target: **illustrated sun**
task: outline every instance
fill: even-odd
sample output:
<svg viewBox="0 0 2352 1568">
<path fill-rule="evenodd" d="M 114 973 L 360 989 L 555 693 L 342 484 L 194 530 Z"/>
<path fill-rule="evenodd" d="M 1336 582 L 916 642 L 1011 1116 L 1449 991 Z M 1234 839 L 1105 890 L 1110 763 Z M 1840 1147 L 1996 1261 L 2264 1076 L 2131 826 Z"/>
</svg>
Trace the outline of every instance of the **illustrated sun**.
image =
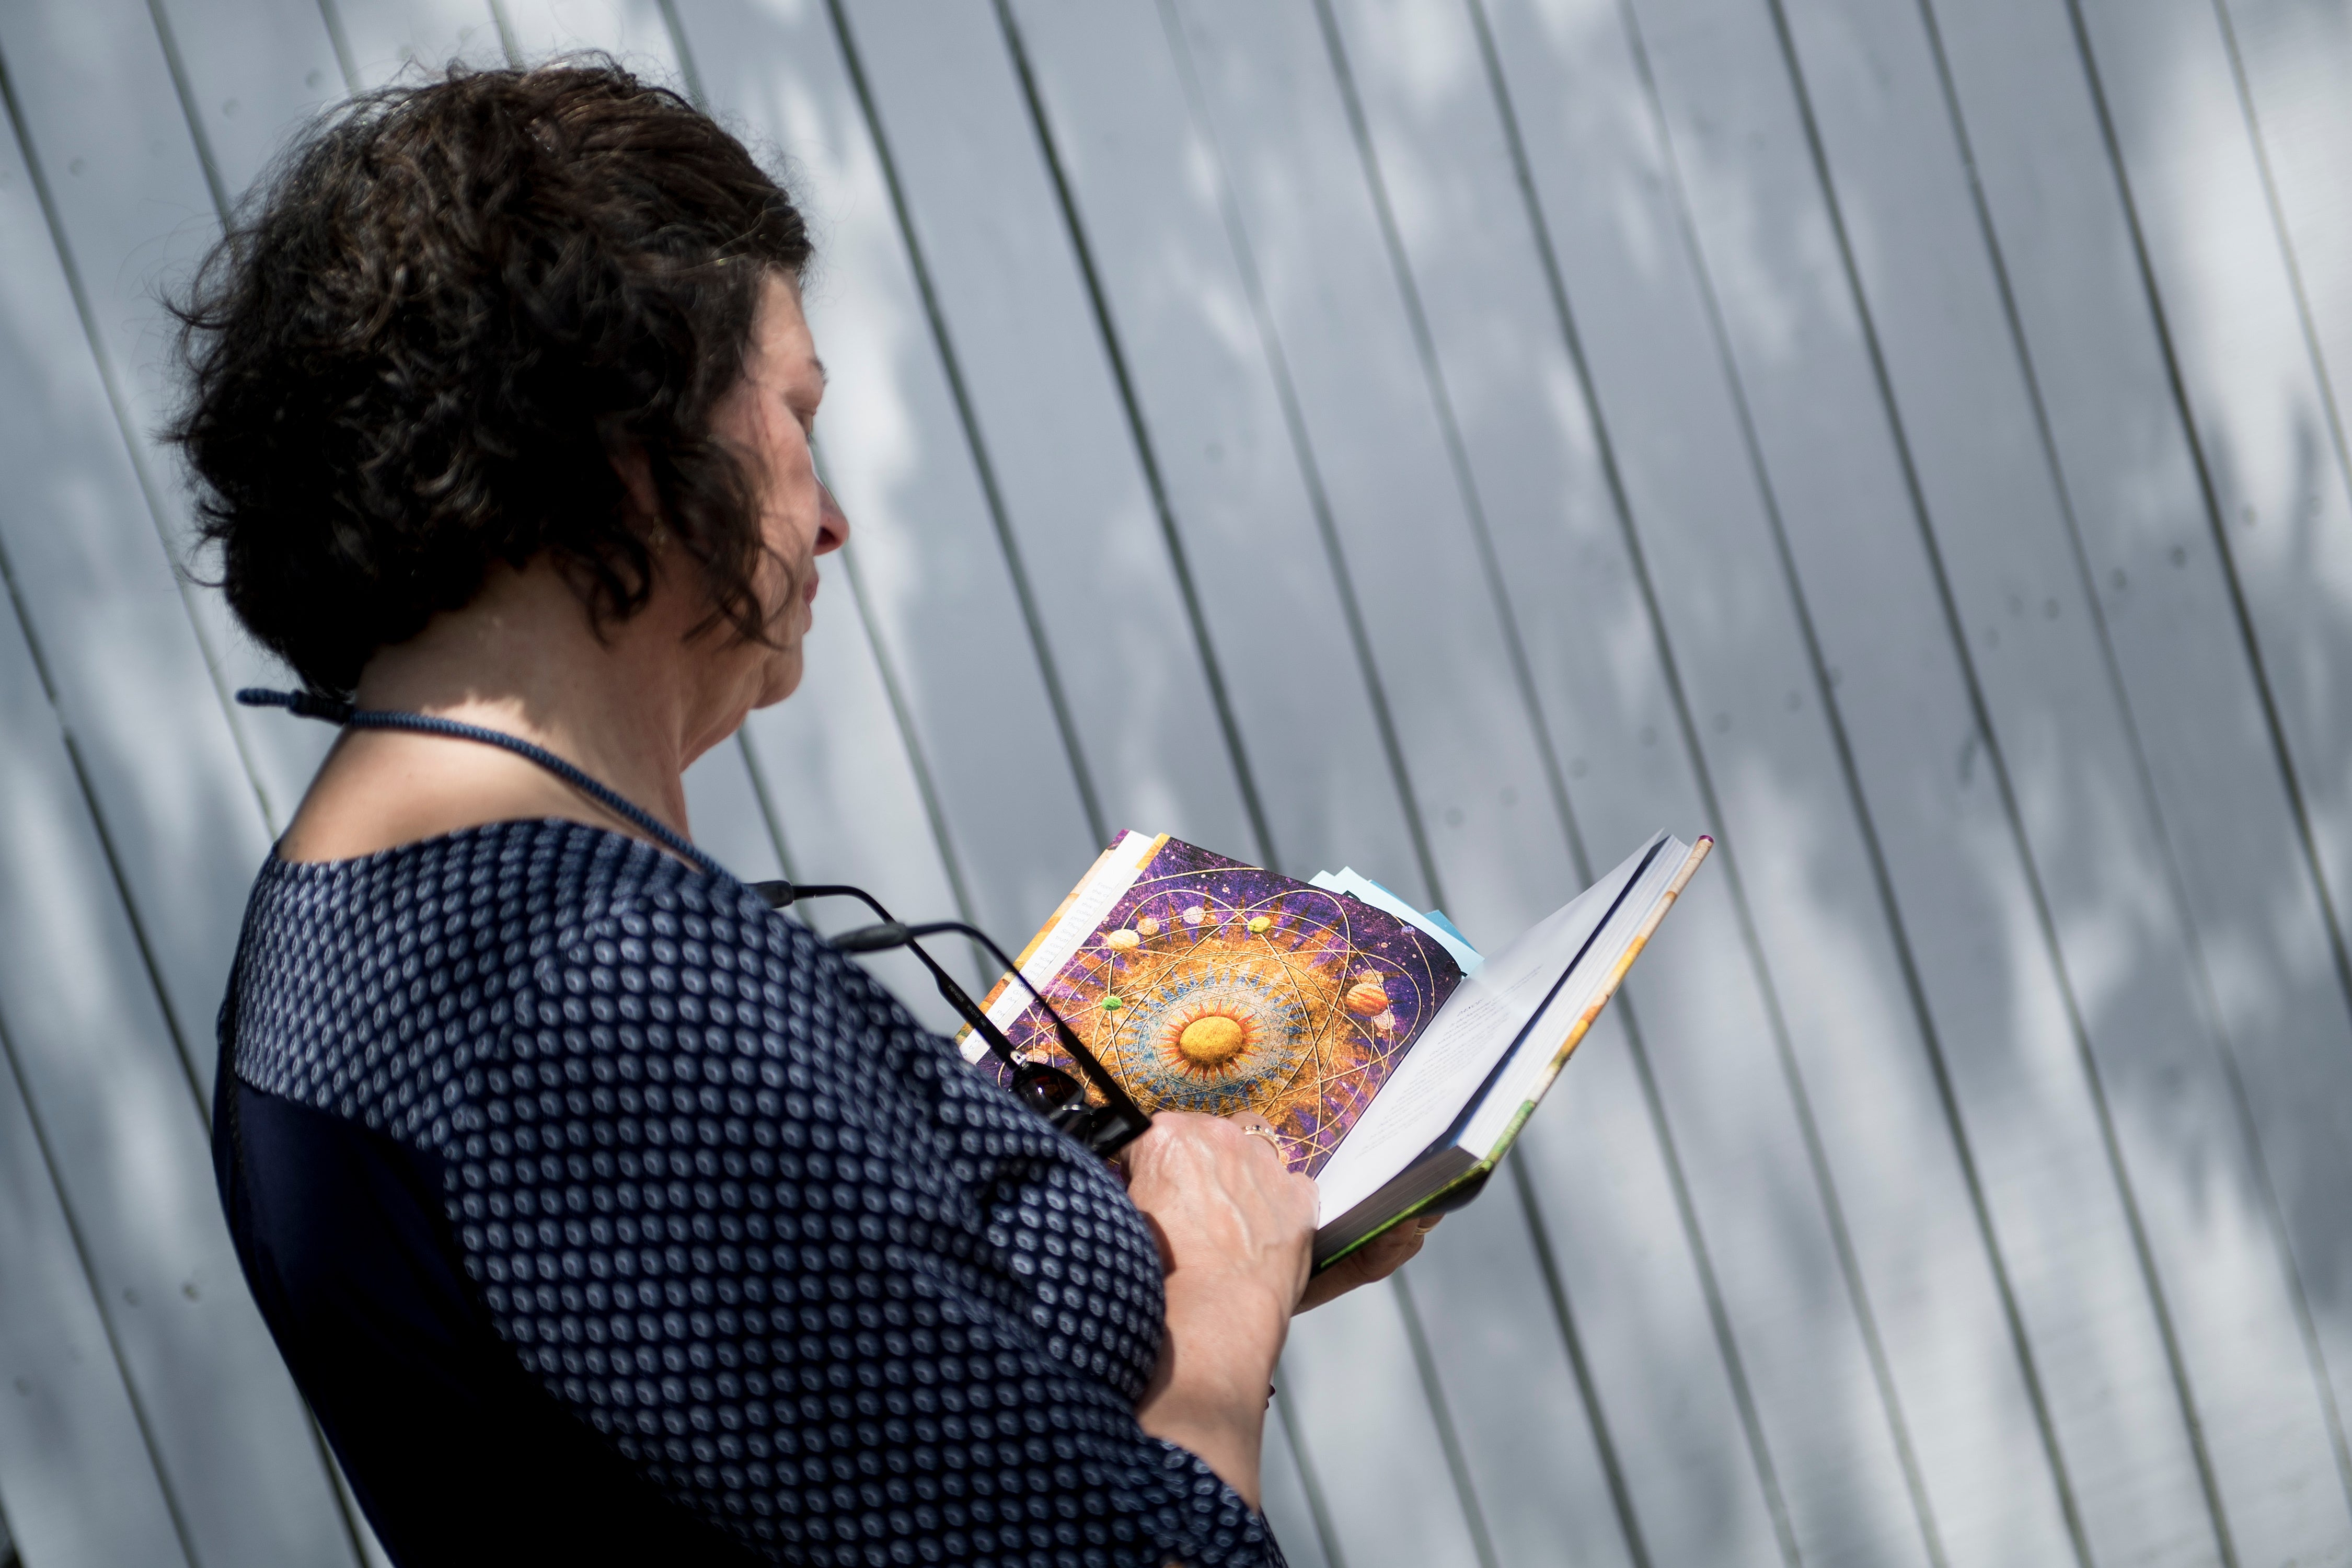
<svg viewBox="0 0 2352 1568">
<path fill-rule="evenodd" d="M 1178 1011 L 1162 1024 L 1157 1044 L 1160 1058 L 1173 1068 L 1202 1078 L 1219 1077 L 1256 1043 L 1261 1027 L 1252 1010 L 1211 1003 Z"/>
</svg>

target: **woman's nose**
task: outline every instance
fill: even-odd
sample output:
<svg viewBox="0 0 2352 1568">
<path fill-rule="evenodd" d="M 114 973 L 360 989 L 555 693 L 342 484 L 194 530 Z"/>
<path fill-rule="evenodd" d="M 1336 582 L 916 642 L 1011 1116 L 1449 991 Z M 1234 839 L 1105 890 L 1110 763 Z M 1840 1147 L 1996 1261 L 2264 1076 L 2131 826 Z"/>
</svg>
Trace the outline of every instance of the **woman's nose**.
<svg viewBox="0 0 2352 1568">
<path fill-rule="evenodd" d="M 820 480 L 818 486 L 821 499 L 819 533 L 814 544 L 814 552 L 820 554 L 837 550 L 846 542 L 850 530 L 849 521 L 828 486 Z"/>
</svg>

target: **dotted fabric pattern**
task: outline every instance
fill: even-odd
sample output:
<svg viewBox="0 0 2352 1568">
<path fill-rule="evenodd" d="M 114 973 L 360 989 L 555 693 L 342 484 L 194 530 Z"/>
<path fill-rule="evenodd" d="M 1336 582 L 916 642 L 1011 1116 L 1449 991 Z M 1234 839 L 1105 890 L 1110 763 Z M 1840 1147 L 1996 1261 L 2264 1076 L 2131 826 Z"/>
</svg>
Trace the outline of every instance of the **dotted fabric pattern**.
<svg viewBox="0 0 2352 1568">
<path fill-rule="evenodd" d="M 544 1389 L 672 1498 L 774 1562 L 814 1564 L 1280 1564 L 1264 1521 L 1193 1454 L 1143 1434 L 1132 1412 L 1160 1352 L 1164 1309 L 1157 1249 L 1115 1176 L 961 1061 L 857 967 L 730 878 L 705 874 L 633 839 L 583 825 L 549 821 L 488 825 L 350 861 L 267 864 L 254 889 L 234 981 L 236 1071 L 250 1086 L 379 1131 L 445 1161 L 446 1218 L 496 1330 Z"/>
</svg>

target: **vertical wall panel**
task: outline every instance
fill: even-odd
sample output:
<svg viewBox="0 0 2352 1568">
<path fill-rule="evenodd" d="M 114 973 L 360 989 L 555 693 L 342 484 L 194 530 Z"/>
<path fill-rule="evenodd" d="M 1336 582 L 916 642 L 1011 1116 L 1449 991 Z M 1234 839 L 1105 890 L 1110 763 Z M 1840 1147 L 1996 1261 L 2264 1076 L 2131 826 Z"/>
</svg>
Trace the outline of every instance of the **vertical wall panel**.
<svg viewBox="0 0 2352 1568">
<path fill-rule="evenodd" d="M 2012 290 L 2063 480 L 2186 889 L 2204 966 L 2260 1137 L 2261 1174 L 2284 1218 L 2315 1341 L 2328 1370 L 2338 1430 L 2352 1359 L 2352 1238 L 2340 1201 L 2352 1131 L 2345 1001 L 2326 920 L 2264 723 L 2261 692 L 2240 633 L 2226 558 L 2200 488 L 2197 452 L 2168 381 L 2164 338 L 2135 252 L 2129 208 L 2102 136 L 2096 104 L 2064 13 L 2035 3 L 1934 9 L 1992 227 Z"/>
<path fill-rule="evenodd" d="M 150 506 L 177 520 L 173 471 L 146 435 L 162 417 L 162 316 L 148 294 L 157 279 L 189 262 L 217 229 L 152 23 L 142 6 L 10 9 L 0 14 L 0 47 L 12 98 L 79 272 L 67 276 L 29 167 L 13 149 L 5 202 L 6 315 L 30 397 L 12 437 L 26 444 L 16 492 L 0 522 L 26 596 L 30 636 L 47 657 L 163 983 L 190 1074 L 208 1088 L 214 1062 L 210 1036 L 247 888 L 269 835 Z M 54 432 L 37 436 L 33 421 L 54 417 Z"/>
<path fill-rule="evenodd" d="M 2336 0 L 2217 0 L 2227 44 L 2294 271 L 2293 279 L 2321 373 L 2339 462 L 2343 458 L 2345 405 L 2352 395 L 2352 270 L 2342 262 L 2352 247 L 2352 121 L 2342 86 L 2352 74 L 2352 12 Z"/>
<path fill-rule="evenodd" d="M 816 6 L 711 4 L 687 8 L 685 34 L 715 108 L 742 120 L 774 148 L 837 174 L 818 188 L 815 233 L 822 258 L 806 302 L 812 328 L 834 374 L 819 427 L 828 479 L 849 516 L 861 601 L 929 770 L 971 915 L 1011 945 L 1054 909 L 1095 847 L 1037 660 L 978 483 L 892 211 L 889 191 Z M 826 878 L 809 850 L 795 850 L 812 881 Z M 870 707 L 856 722 L 878 721 Z"/>
<path fill-rule="evenodd" d="M 1955 1158 L 1932 1038 L 1925 1038 L 1876 883 L 1875 852 L 1852 816 L 1839 732 L 1822 722 L 1828 680 L 1791 606 L 1772 521 L 1750 470 L 1745 434 L 1673 199 L 1675 172 L 1656 135 L 1639 64 L 1613 6 L 1511 6 L 1491 12 L 1512 101 L 1521 117 L 1538 198 L 1581 334 L 1705 763 L 1788 1031 L 1789 1048 L 1820 1138 L 1899 1405 L 1876 1411 L 1861 1347 L 1848 1341 L 1843 1406 L 1827 1412 L 1808 1392 L 1789 1326 L 1813 1317 L 1776 1313 L 1752 1347 L 1765 1429 L 1786 1424 L 1771 1452 L 1790 1474 L 1791 1511 L 1808 1551 L 1915 1550 L 1948 1508 L 1979 1527 L 1985 1497 L 2015 1499 L 2000 1515 L 2009 1538 L 1969 1545 L 2064 1552 L 2055 1488 L 1983 1240 L 1972 1170 Z M 1710 1030 L 1661 1027 L 1661 1082 L 1692 1109 L 1691 1150 L 1755 1134 L 1753 1112 L 1728 1098 L 1704 1121 L 1706 1069 L 1685 1057 Z M 1873 1472 L 1835 1458 L 1840 1442 L 1870 1451 L 1895 1420 L 1923 1468 L 1929 1505 L 1920 1516 L 1895 1459 L 1882 1448 Z M 1869 1510 L 1840 1499 L 1845 1487 L 1875 1487 Z M 1786 1219 L 1752 1268 L 1788 1248 Z M 1725 1172 L 1736 1203 L 1745 1167 Z M 1735 1228 L 1727 1247 L 1757 1235 L 1752 1226 Z M 1798 1148 L 1764 1163 L 1787 1171 Z M 1811 1353 L 1838 1354 L 1834 1338 Z"/>
<path fill-rule="evenodd" d="M 2289 1268 L 2231 1083 L 2226 1037 L 2219 1035 L 2127 714 L 2119 710 L 2093 597 L 2074 554 L 1987 256 L 1927 37 L 1916 14 L 1869 5 L 1802 4 L 1791 7 L 1792 27 L 1928 514 L 2009 773 L 2142 1213 L 2235 1548 L 2248 1563 L 2314 1559 L 2352 1531 L 2314 1366 L 2289 1287 Z M 2010 614 L 2011 597 L 2063 606 L 2059 616 Z"/>
<path fill-rule="evenodd" d="M 1445 1416 L 1471 1480 L 1477 1518 L 1498 1564 L 1535 1563 L 1562 1560 L 1596 1568 L 1632 1562 L 1628 1540 L 1608 1476 L 1608 1458 L 1650 1467 L 1680 1458 L 1624 1445 L 1605 1459 L 1599 1422 L 1578 1379 L 1538 1255 L 1528 1246 L 1531 1219 L 1507 1177 L 1494 1182 L 1490 1197 L 1448 1217 L 1403 1275 Z M 1731 1495 L 1742 1497 L 1749 1473 L 1703 1312 L 1685 1273 L 1685 1320 L 1699 1325 L 1677 1377 L 1641 1397 L 1714 1411 L 1724 1422 L 1711 1436 L 1709 1458 L 1729 1450 Z M 1638 1180 L 1623 1184 L 1630 1196 L 1652 1200 L 1647 1215 L 1664 1233 L 1659 1249 L 1669 1265 L 1685 1262 L 1672 1211 L 1659 1185 L 1643 1192 Z M 1310 1378 L 1305 1397 L 1314 1400 L 1316 1381 L 1361 1382 L 1360 1357 L 1383 1352 L 1378 1342 L 1339 1347 L 1356 1365 L 1334 1356 L 1320 1379 Z M 1559 1136 L 1561 1112 L 1553 1110 L 1539 1132 L 1524 1132 L 1520 1152 Z M 1322 1351 L 1333 1339 L 1312 1319 L 1300 1325 L 1302 1344 Z M 1412 1560 L 1386 1543 L 1349 1559 L 1376 1563 Z M 1348 1462 L 1349 1445 L 1326 1439 L 1315 1450 L 1336 1464 Z M 1637 1141 L 1644 1133 L 1636 1100 L 1619 1100 Z M 1654 1148 L 1643 1146 L 1633 1168 L 1656 1180 Z M 1635 1271 L 1629 1268 L 1611 1293 L 1624 1293 Z M 1286 1368 L 1302 1367 L 1305 1356 L 1287 1354 Z M 1644 1211 L 1630 1205 L 1620 1223 Z"/>
<path fill-rule="evenodd" d="M 986 5 L 903 3 L 843 8 L 903 188 L 914 239 L 927 258 L 947 337 L 962 370 L 976 427 L 1040 613 L 1040 631 L 1064 682 L 1082 751 L 1109 827 L 1166 832 L 1252 859 L 1260 854 L 1184 606 L 1168 540 L 1162 535 L 1061 215 L 993 14 Z"/>
<path fill-rule="evenodd" d="M 1316 1506 L 1304 1472 L 1296 1460 L 1289 1426 L 1278 1402 L 1268 1413 L 1262 1465 L 1263 1510 L 1292 1568 L 1339 1568 L 1325 1552 L 1316 1519 Z"/>
<path fill-rule="evenodd" d="M 1530 319 L 1556 318 L 1536 249 L 1496 243 L 1528 220 L 1493 107 L 1461 84 L 1486 85 L 1471 17 L 1452 27 L 1417 5 L 1337 5 L 1405 251 L 1412 258 L 1444 379 L 1530 646 L 1535 682 L 1571 756 L 1570 791 L 1589 840 L 1603 847 L 1656 812 L 1700 814 L 1699 789 L 1722 788 L 1732 823 L 1757 800 L 1752 730 L 1771 731 L 1813 683 L 1801 666 L 1783 690 L 1764 688 L 1703 715 L 1704 756 L 1655 742 L 1675 706 L 1602 479 L 1597 440 L 1559 332 L 1528 333 Z M 1883 1351 L 1901 1440 L 1916 1451 L 1944 1545 L 1964 1561 L 1954 1534 L 1991 1530 L 1983 1549 L 2014 1559 L 2067 1551 L 2040 1442 L 1927 1063 L 1877 1035 L 1817 1026 L 1825 1005 L 1781 935 L 1782 998 L 1804 1018 L 1790 1050 L 1801 1111 L 1820 1127 L 1819 1181 L 1854 1253 L 1855 1286 Z M 1759 914 L 1737 914 L 1727 894 L 1751 841 L 1734 835 L 1717 888 L 1696 889 L 1675 947 L 1646 962 L 1633 985 L 1707 1236 L 1720 1241 L 1733 1312 L 1753 1314 L 1759 1264 L 1738 1250 L 1751 1234 L 1788 1255 L 1797 1188 L 1762 1195 L 1738 1148 L 1777 1097 L 1770 1047 L 1779 1020 L 1727 975 L 1748 919 L 1779 933 L 1819 921 L 1818 908 L 1766 900 Z M 1646 118 L 1634 79 L 1549 79 L 1529 70 L 1527 98 L 1512 101 L 1538 163 L 1573 158 L 1595 191 L 1639 189 L 1648 171 L 1617 126 Z M 1674 332 L 1622 279 L 1587 262 L 1570 303 L 1576 319 L 1666 343 Z M 1637 229 L 1623 199 L 1559 213 L 1560 227 L 1609 227 L 1672 246 L 1672 213 L 1654 208 L 1655 228 Z M 1712 365 L 1654 352 L 1643 373 L 1684 407 L 1704 401 Z M 1789 1321 L 1769 1313 L 1743 1330 L 1766 1367 L 1792 1351 Z M 1816 1255 L 1793 1266 L 1825 1282 L 1843 1266 L 1826 1233 L 1813 1232 Z M 1538 58 L 1513 6 L 1499 15 L 1511 59 Z M 1596 45 L 1557 13 L 1549 43 L 1565 57 Z M 1699 643 L 1690 678 L 1722 690 L 1724 662 Z M 1771 1163 L 1796 1179 L 1809 1152 L 1793 1131 Z M 1701 584 L 1662 576 L 1669 603 Z M 1705 459 L 1737 475 L 1737 447 Z M 1597 9 L 1581 25 L 1605 30 L 1610 14 Z"/>
<path fill-rule="evenodd" d="M 1598 1400 L 1582 1414 L 1610 1443 L 1628 1506 L 1612 1520 L 1627 1561 L 1654 1567 L 1684 1563 L 1766 1565 L 1784 1561 L 1780 1499 L 1766 1490 L 1769 1459 L 1727 1373 L 1720 1337 L 1729 1323 L 1704 1258 L 1695 1254 L 1676 1204 L 1677 1182 L 1648 1115 L 1627 998 L 1618 1000 L 1625 1011 L 1597 1025 L 1509 1157 L 1526 1163 L 1531 1219 L 1545 1234 Z M 1480 1258 L 1456 1256 L 1450 1219 L 1433 1237 L 1415 1278 L 1425 1296 L 1459 1302 L 1486 1294 Z M 1520 1465 L 1564 1475 L 1543 1479 L 1553 1506 L 1580 1508 L 1579 1538 L 1602 1537 L 1588 1560 L 1604 1563 L 1613 1557 L 1581 1471 L 1542 1448 L 1520 1456 Z M 1470 1318 L 1474 1326 L 1534 1310 L 1513 1291 Z M 1652 962 L 1681 946 L 1704 952 L 1706 941 L 1684 931 L 1662 938 Z M 1505 1402 L 1490 1393 L 1461 1415 L 1471 1425 L 1506 1419 L 1489 1412 Z M 1477 1340 L 1455 1349 L 1454 1386 L 1467 1384 L 1460 1362 L 1486 1352 Z M 1486 1378 L 1509 1377 L 1508 1363 L 1482 1367 Z M 1507 1201 L 1498 1180 L 1481 1203 Z M 1510 1465 L 1492 1466 L 1505 1482 L 1518 1479 Z M 1500 1534 L 1511 1515 L 1496 1502 Z M 1548 1561 L 1522 1550 L 1512 1561 Z"/>
<path fill-rule="evenodd" d="M 1300 472 L 1221 214 L 1213 153 L 1190 121 L 1157 18 L 1147 6 L 1015 8 L 1055 147 L 1105 288 L 1107 311 L 1134 374 L 1137 397 L 1196 582 L 1210 643 L 1231 679 L 1235 719 L 1265 798 L 1275 861 L 1301 874 L 1349 861 L 1408 891 L 1421 881 L 1408 826 L 1384 756 L 1375 709 L 1356 660 L 1348 617 Z"/>
<path fill-rule="evenodd" d="M 2208 2 L 2081 5 L 2080 10 L 2183 384 L 2191 420 L 2226 530 L 2236 587 L 2246 609 L 2334 920 L 2338 963 L 2346 963 L 2344 924 L 2352 907 L 2352 507 L 2341 435 L 2314 360 L 2214 9 Z"/>
<path fill-rule="evenodd" d="M 2045 894 L 2021 863 L 1999 758 L 1974 754 L 1984 742 L 1918 540 L 1902 455 L 1885 440 L 1885 413 L 1785 75 L 1755 68 L 1776 51 L 1772 18 L 1757 5 L 1657 5 L 1641 9 L 1691 210 L 1822 655 L 1845 676 L 1836 694 L 1938 1037 L 1942 1041 L 2052 1399 L 2052 1413 L 2094 1552 L 2154 1551 L 2173 1561 L 2203 1561 L 2213 1533 L 2165 1310 L 2139 1256 L 2142 1222 L 2156 1229 L 2159 1253 L 2179 1231 L 2119 1184 L 2106 1147 L 2098 1086 L 2084 1079 L 2079 1033 L 2136 1051 L 2171 1025 L 2174 1053 L 2203 1066 L 2227 1137 L 2227 1098 L 2197 1035 L 2193 993 L 2183 984 L 2137 1018 L 2105 1007 L 2084 1020 L 2038 929 Z M 2275 1292 L 2277 1336 L 2292 1339 L 2292 1321 Z M 2257 1226 L 2253 1263 L 2266 1262 Z"/>
<path fill-rule="evenodd" d="M 14 415 L 0 426 L 0 450 L 17 482 L 0 517 L 16 601 L 32 613 L 45 667 L 63 697 L 76 750 L 70 762 L 26 655 L 7 725 L 14 806 L 0 840 L 6 952 L 0 993 L 18 1067 L 59 1160 L 65 1201 L 87 1246 L 118 1344 L 197 1557 L 222 1563 L 336 1562 L 350 1551 L 306 1418 L 243 1284 L 219 1215 L 200 1110 L 215 1054 L 210 1030 L 247 881 L 266 847 L 249 791 L 233 763 L 207 781 L 203 738 L 222 739 L 217 701 L 199 674 L 194 693 L 154 677 L 196 666 L 197 657 L 91 360 L 14 139 L 0 153 L 0 286 L 7 348 L 0 362 Z M 193 1018 L 176 1039 L 155 988 L 175 962 Z M 142 902 L 136 929 L 120 900 L 122 881 L 140 893 L 176 869 L 192 880 Z M 89 817 L 83 783 L 93 784 L 107 838 Z M 191 738 L 182 721 L 210 721 Z M 269 1477 L 258 1493 L 242 1478 Z"/>
<path fill-rule="evenodd" d="M 155 22 L 160 13 L 125 0 L 80 6 L 13 8 L 0 25 L 0 48 L 8 51 L 34 155 L 46 170 L 152 515 L 149 524 L 175 565 L 194 564 L 194 523 L 176 458 L 157 438 L 176 401 L 170 363 L 173 328 L 161 300 L 188 284 L 196 263 L 217 235 L 218 207 L 232 193 L 193 139 L 182 96 L 188 81 Z M 272 715 L 229 710 L 226 726 L 272 829 L 289 816 L 331 737 L 322 731 L 275 722 Z M 205 658 L 177 677 L 184 683 L 208 668 L 219 709 L 237 685 L 287 685 L 288 672 L 236 629 L 220 598 L 185 588 Z M 187 753 L 208 773 L 223 741 L 207 734 L 222 721 L 193 697 L 172 710 Z M 199 846 L 224 856 L 242 850 L 245 840 L 227 834 L 172 840 L 182 855 Z M 177 1016 L 209 1016 L 210 1003 L 194 1009 L 175 972 L 172 1002 Z M 181 889 L 211 889 L 208 874 L 193 871 L 173 882 Z"/>
<path fill-rule="evenodd" d="M 1426 1563 L 1437 1568 L 1484 1568 L 1492 1561 L 1482 1550 L 1483 1510 L 1475 1477 L 1454 1476 L 1424 1389 L 1413 1376 L 1415 1354 L 1392 1287 L 1360 1289 L 1296 1321 L 1277 1373 L 1320 1479 L 1335 1542 L 1345 1561 L 1352 1564 Z"/>
<path fill-rule="evenodd" d="M 1547 788 L 1546 762 L 1516 685 L 1497 676 L 1510 666 L 1475 519 L 1467 515 L 1430 413 L 1426 383 L 1380 239 L 1359 162 L 1311 15 L 1296 7 L 1168 6 L 1179 69 L 1195 79 L 1203 132 L 1215 145 L 1241 231 L 1237 238 L 1265 299 L 1265 353 L 1279 355 L 1297 402 L 1302 458 L 1314 463 L 1329 506 L 1340 557 L 1369 629 L 1372 664 L 1394 716 L 1408 781 L 1447 911 L 1492 942 L 1554 909 L 1574 882 L 1564 831 Z"/>
<path fill-rule="evenodd" d="M 0 999 L 0 1255 L 8 1260 L 0 1273 L 0 1502 L 16 1551 L 37 1568 L 107 1568 L 124 1563 L 175 1564 L 188 1561 L 149 1446 L 55 1182 L 54 1173 L 24 1098 L 5 1035 L 5 999 Z M 9 734 L 28 737 L 51 723 L 44 696 L 27 677 L 29 661 L 12 616 L 5 660 Z"/>
</svg>

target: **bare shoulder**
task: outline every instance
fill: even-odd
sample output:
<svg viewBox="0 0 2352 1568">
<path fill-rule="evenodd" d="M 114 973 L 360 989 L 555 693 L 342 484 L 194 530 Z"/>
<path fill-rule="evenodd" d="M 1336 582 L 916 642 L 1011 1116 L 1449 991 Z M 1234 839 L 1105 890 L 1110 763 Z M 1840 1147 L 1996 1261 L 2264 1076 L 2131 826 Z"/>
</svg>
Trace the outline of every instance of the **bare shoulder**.
<svg viewBox="0 0 2352 1568">
<path fill-rule="evenodd" d="M 556 817 L 626 830 L 563 784 L 525 760 L 478 744 L 396 731 L 349 731 L 338 739 L 278 845 L 278 858 L 294 862 L 321 862 L 361 857 L 491 822 Z"/>
</svg>

